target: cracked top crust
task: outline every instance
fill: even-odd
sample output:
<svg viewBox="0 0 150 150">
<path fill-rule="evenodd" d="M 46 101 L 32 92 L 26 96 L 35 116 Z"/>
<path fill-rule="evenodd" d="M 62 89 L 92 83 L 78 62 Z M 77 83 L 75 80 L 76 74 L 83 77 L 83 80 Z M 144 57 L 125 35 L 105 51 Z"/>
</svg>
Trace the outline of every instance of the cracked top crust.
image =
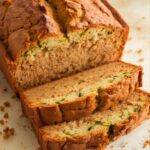
<svg viewBox="0 0 150 150">
<path fill-rule="evenodd" d="M 42 38 L 46 36 L 53 36 L 60 35 L 61 33 L 59 25 L 57 23 L 54 18 L 52 9 L 45 1 L 41 0 L 2 0 L 0 3 L 0 37 L 8 47 L 8 50 L 14 59 L 15 59 L 17 54 L 19 53 L 24 49 L 31 46 L 32 45 L 36 44 L 40 38 Z"/>
<path fill-rule="evenodd" d="M 57 14 L 59 15 L 61 20 L 67 29 L 67 31 L 71 31 L 79 29 L 84 29 L 88 27 L 97 27 L 101 25 L 107 26 L 122 27 L 122 26 L 119 22 L 113 15 L 112 13 L 101 0 L 50 0 L 48 1 L 52 1 L 60 13 Z"/>
<path fill-rule="evenodd" d="M 124 24 L 122 20 L 119 15 L 115 11 L 115 10 L 106 4 L 99 0 L 46 0 L 50 2 L 48 4 L 45 0 L 0 0 L 0 40 L 2 40 L 11 56 L 15 60 L 27 49 L 37 45 L 43 38 L 48 37 L 53 37 L 62 36 L 66 33 L 62 29 L 69 31 L 76 31 L 80 29 L 86 29 L 94 27 L 105 26 L 117 28 L 123 28 L 122 22 Z M 55 6 L 58 9 L 55 12 Z M 57 21 L 58 18 L 61 21 Z M 51 4 L 52 1 L 54 5 Z"/>
</svg>

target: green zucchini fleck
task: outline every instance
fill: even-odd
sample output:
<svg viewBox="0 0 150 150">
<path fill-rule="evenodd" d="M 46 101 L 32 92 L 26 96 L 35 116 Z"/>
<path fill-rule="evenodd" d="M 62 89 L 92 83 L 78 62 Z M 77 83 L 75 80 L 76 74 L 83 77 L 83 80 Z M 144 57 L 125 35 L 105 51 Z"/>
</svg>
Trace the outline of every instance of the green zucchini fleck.
<svg viewBox="0 0 150 150">
<path fill-rule="evenodd" d="M 114 32 L 111 31 L 108 31 L 107 34 L 110 35 Z"/>
<path fill-rule="evenodd" d="M 129 72 L 123 72 L 123 76 L 126 77 L 130 76 L 133 72 L 131 71 L 127 71 Z"/>
<path fill-rule="evenodd" d="M 97 120 L 96 122 L 95 120 L 95 125 L 102 125 L 103 123 L 101 121 Z"/>
<path fill-rule="evenodd" d="M 84 80 L 79 80 L 78 84 L 79 83 L 80 84 L 86 81 Z"/>
<path fill-rule="evenodd" d="M 82 97 L 84 94 L 80 92 L 79 93 L 78 97 Z"/>
<path fill-rule="evenodd" d="M 58 104 L 66 100 L 64 99 L 66 98 L 62 98 L 62 99 L 56 102 Z"/>
<path fill-rule="evenodd" d="M 88 131 L 92 131 L 90 130 L 94 129 L 94 126 L 90 126 L 89 128 L 88 126 Z"/>
<path fill-rule="evenodd" d="M 110 136 L 114 134 L 114 131 L 116 126 L 113 124 L 112 123 L 109 127 L 108 134 Z"/>
<path fill-rule="evenodd" d="M 134 109 L 134 112 L 140 112 L 141 110 L 141 105 L 137 104 L 136 105 Z"/>
</svg>

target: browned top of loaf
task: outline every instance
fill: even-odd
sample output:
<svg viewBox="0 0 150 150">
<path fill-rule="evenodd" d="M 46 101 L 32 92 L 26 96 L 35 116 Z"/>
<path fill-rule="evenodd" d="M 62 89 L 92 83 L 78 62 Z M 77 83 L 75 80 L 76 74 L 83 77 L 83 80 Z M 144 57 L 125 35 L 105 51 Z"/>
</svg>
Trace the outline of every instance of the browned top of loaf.
<svg viewBox="0 0 150 150">
<path fill-rule="evenodd" d="M 24 49 L 31 46 L 32 45 L 36 44 L 40 38 L 42 38 L 46 36 L 54 36 L 59 35 L 61 34 L 59 26 L 55 20 L 52 9 L 51 8 L 45 1 L 41 0 L 1 0 L 0 3 L 0 37 L 8 47 L 8 50 L 14 59 L 15 59 L 17 54 L 19 53 Z"/>
<path fill-rule="evenodd" d="M 22 53 L 22 51 L 37 44 L 41 38 L 47 37 L 57 36 L 61 34 L 60 25 L 66 28 L 65 30 L 73 31 L 77 29 L 82 29 L 94 27 L 98 27 L 103 25 L 107 26 L 123 28 L 122 27 L 124 23 L 116 11 L 107 4 L 105 5 L 102 1 L 98 0 L 56 0 L 56 4 L 59 12 L 54 11 L 54 7 L 49 3 L 49 4 L 44 0 L 0 0 L 0 38 L 5 44 L 8 48 L 8 51 L 14 60 Z M 63 18 L 63 24 L 61 25 L 56 20 L 56 18 Z M 103 1 L 106 3 L 108 2 Z"/>
<path fill-rule="evenodd" d="M 67 95 L 68 94 L 74 92 L 76 92 L 82 89 L 95 84 L 99 82 L 103 82 L 103 80 L 106 80 L 110 78 L 111 77 L 115 76 L 119 73 L 124 72 L 133 72 L 133 73 L 141 70 L 141 67 L 135 66 L 127 63 L 121 62 L 115 62 L 107 64 L 106 64 L 89 70 L 78 73 L 74 75 L 50 82 L 37 87 L 25 90 L 20 93 L 24 97 L 26 102 L 34 107 L 36 105 L 36 101 L 38 104 L 40 100 L 42 102 L 43 99 L 54 98 Z"/>
<path fill-rule="evenodd" d="M 59 15 L 61 20 L 64 24 L 67 29 L 67 30 L 72 31 L 80 29 L 84 29 L 88 27 L 99 27 L 100 25 L 109 26 L 122 27 L 122 26 L 112 13 L 112 11 L 108 9 L 108 7 L 100 0 L 52 0 L 58 10 L 59 13 L 57 14 Z"/>
</svg>

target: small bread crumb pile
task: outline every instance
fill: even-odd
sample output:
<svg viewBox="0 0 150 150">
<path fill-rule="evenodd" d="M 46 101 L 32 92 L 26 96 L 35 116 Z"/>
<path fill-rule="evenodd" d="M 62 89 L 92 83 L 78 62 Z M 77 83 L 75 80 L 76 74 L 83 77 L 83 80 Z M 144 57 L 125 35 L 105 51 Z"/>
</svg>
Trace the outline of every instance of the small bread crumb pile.
<svg viewBox="0 0 150 150">
<path fill-rule="evenodd" d="M 142 62 L 144 61 L 144 58 L 141 58 L 137 61 Z"/>
<path fill-rule="evenodd" d="M 6 101 L 5 103 L 4 101 L 4 106 L 6 107 L 10 107 L 12 105 L 10 103 Z"/>
<path fill-rule="evenodd" d="M 137 31 L 141 31 L 142 28 L 139 26 L 136 27 Z"/>
<path fill-rule="evenodd" d="M 3 92 L 7 92 L 7 88 L 5 86 L 3 89 Z"/>
<path fill-rule="evenodd" d="M 3 133 L 3 137 L 4 139 L 8 139 L 12 136 L 14 135 L 15 131 L 15 129 L 13 128 L 6 127 L 5 129 L 4 127 Z"/>
<path fill-rule="evenodd" d="M 145 142 L 143 146 L 143 148 L 147 148 L 145 147 L 150 146 L 150 140 L 149 140 L 145 141 Z"/>
<path fill-rule="evenodd" d="M 3 118 L 1 119 L 0 120 L 0 125 L 4 126 L 3 129 L 4 130 L 0 132 L 0 135 L 2 135 L 3 139 L 8 139 L 14 135 L 15 133 L 15 129 L 13 128 L 9 128 L 11 127 L 6 126 L 6 124 L 8 120 L 9 116 L 8 112 L 6 112 L 6 109 L 12 106 L 11 105 L 7 100 L 6 102 L 2 103 L 4 104 L 0 106 L 0 112 L 4 113 L 3 114 Z M 7 91 L 6 88 L 3 88 L 6 90 L 4 90 L 2 91 Z"/>
</svg>

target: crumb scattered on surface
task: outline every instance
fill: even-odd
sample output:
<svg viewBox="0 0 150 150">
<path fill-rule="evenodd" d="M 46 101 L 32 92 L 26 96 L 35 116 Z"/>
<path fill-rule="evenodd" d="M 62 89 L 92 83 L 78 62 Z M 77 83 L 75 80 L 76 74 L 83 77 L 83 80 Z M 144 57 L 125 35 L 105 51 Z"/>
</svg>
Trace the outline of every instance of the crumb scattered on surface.
<svg viewBox="0 0 150 150">
<path fill-rule="evenodd" d="M 4 120 L 2 118 L 0 121 L 1 126 L 2 125 L 4 125 Z"/>
<path fill-rule="evenodd" d="M 144 61 L 144 58 L 141 58 L 137 61 L 142 62 Z"/>
<path fill-rule="evenodd" d="M 137 54 L 141 55 L 143 51 L 144 50 L 140 49 L 136 51 Z"/>
<path fill-rule="evenodd" d="M 10 107 L 11 106 L 10 102 L 6 101 L 5 103 L 4 101 L 4 106 L 6 107 Z"/>
<path fill-rule="evenodd" d="M 9 116 L 8 113 L 5 113 L 4 116 L 5 119 L 8 119 Z"/>
<path fill-rule="evenodd" d="M 135 28 L 139 31 L 142 29 L 140 28 L 142 27 L 138 26 Z"/>
<path fill-rule="evenodd" d="M 5 110 L 4 106 L 0 106 L 0 111 L 2 112 L 6 111 Z"/>
<path fill-rule="evenodd" d="M 128 54 L 132 52 L 132 50 L 127 50 L 127 52 Z"/>
<path fill-rule="evenodd" d="M 143 146 L 143 148 L 147 148 L 145 147 L 150 146 L 150 140 L 149 140 L 145 141 L 145 142 Z"/>
<path fill-rule="evenodd" d="M 3 89 L 3 92 L 7 92 L 7 88 L 5 86 Z"/>
<path fill-rule="evenodd" d="M 146 17 L 144 16 L 142 16 L 142 19 L 146 19 Z"/>
<path fill-rule="evenodd" d="M 3 131 L 3 137 L 4 139 L 8 139 L 12 136 L 14 135 L 15 131 L 15 129 L 13 128 L 6 127 Z"/>
</svg>

